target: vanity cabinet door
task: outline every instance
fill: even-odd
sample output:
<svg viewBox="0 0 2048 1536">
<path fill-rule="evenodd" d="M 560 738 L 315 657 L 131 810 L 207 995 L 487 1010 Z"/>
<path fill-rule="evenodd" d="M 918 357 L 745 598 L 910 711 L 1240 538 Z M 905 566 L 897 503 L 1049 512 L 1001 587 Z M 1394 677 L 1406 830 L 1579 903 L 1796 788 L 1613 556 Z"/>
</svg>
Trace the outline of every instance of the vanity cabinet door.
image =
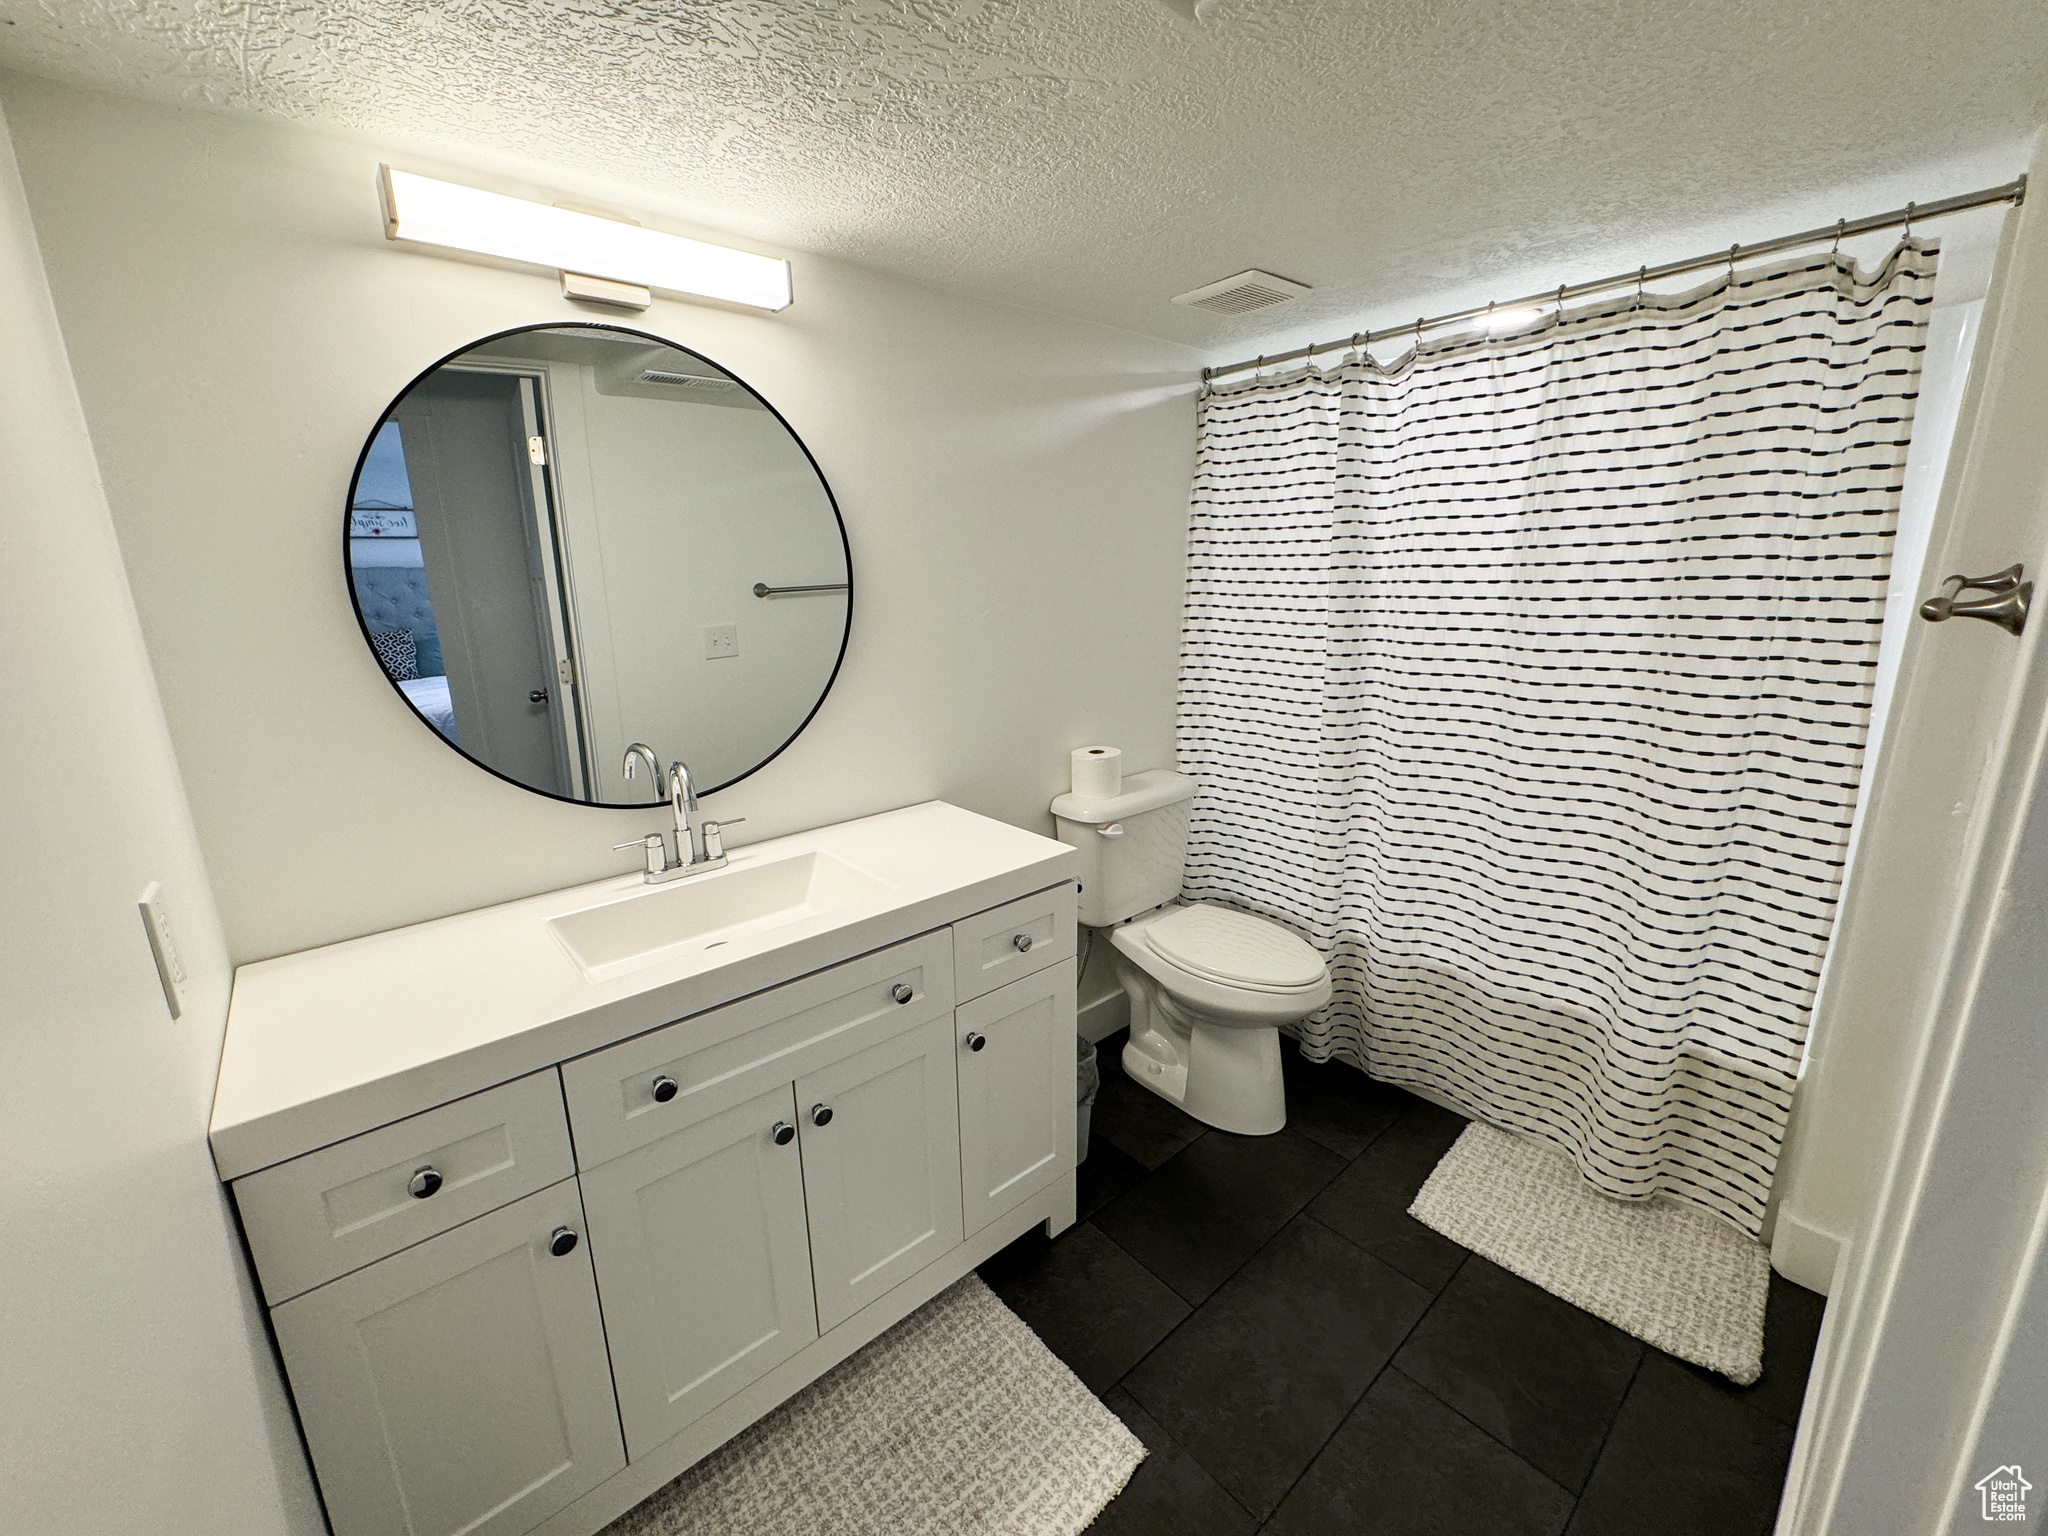
<svg viewBox="0 0 2048 1536">
<path fill-rule="evenodd" d="M 638 1459 L 817 1337 L 793 1088 L 786 1080 L 767 1092 L 581 1175 L 621 1414 L 630 1455 Z"/>
<path fill-rule="evenodd" d="M 795 1085 L 819 1329 L 829 1330 L 963 1240 L 952 1015 L 945 1015 L 799 1079 Z"/>
<path fill-rule="evenodd" d="M 516 1536 L 531 1529 L 624 1467 L 625 1461 L 576 1181 L 571 1178 L 276 1306 L 271 1315 L 336 1536 Z"/>
<path fill-rule="evenodd" d="M 962 1176 L 965 1228 L 968 1236 L 1075 1168 L 1076 1113 L 1075 1109 L 1076 965 L 1071 959 L 962 1005 L 956 1014 Z"/>
</svg>

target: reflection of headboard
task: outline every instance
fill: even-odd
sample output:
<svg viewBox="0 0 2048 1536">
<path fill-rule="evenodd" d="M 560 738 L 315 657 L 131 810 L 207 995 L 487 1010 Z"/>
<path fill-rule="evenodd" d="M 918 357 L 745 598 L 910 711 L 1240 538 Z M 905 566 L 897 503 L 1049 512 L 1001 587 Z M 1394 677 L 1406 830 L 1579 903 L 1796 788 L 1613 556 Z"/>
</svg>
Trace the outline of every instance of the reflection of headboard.
<svg viewBox="0 0 2048 1536">
<path fill-rule="evenodd" d="M 438 675 L 444 670 L 436 625 L 424 569 L 417 566 L 356 566 L 351 569 L 355 594 L 364 619 L 371 632 L 399 628 L 412 630 L 420 656 L 421 675 Z"/>
</svg>

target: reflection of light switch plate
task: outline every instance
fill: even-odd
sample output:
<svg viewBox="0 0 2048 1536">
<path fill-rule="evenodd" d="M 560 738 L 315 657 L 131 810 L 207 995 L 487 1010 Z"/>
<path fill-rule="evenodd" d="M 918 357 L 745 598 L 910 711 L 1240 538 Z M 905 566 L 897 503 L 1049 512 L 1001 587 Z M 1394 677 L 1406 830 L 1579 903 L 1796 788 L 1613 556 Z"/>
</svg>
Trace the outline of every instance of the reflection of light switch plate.
<svg viewBox="0 0 2048 1536">
<path fill-rule="evenodd" d="M 174 1020 L 182 1015 L 182 992 L 187 976 L 173 938 L 158 882 L 151 882 L 139 898 L 138 904 L 169 1011 Z"/>
<path fill-rule="evenodd" d="M 736 624 L 707 625 L 704 629 L 704 654 L 707 660 L 737 656 L 739 652 Z"/>
</svg>

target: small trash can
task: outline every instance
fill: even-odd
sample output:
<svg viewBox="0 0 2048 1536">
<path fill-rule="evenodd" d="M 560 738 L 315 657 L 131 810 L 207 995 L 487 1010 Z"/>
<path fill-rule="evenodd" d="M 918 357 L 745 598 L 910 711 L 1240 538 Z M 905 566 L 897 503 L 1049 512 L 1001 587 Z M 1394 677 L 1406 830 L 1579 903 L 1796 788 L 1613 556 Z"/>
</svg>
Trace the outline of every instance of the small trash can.
<svg viewBox="0 0 2048 1536">
<path fill-rule="evenodd" d="M 1101 1084 L 1095 1045 L 1084 1037 L 1077 1036 L 1077 1091 L 1076 1164 L 1086 1161 L 1088 1155 L 1092 1107 Z"/>
</svg>

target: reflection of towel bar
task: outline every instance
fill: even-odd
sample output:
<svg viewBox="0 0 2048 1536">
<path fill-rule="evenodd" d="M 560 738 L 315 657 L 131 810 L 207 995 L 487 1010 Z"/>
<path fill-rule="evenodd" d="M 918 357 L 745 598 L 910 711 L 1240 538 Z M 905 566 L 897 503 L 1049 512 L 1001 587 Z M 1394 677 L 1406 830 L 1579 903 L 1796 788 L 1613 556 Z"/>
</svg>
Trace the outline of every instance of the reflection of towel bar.
<svg viewBox="0 0 2048 1536">
<path fill-rule="evenodd" d="M 847 591 L 850 587 L 849 583 L 779 586 L 772 586 L 758 582 L 751 588 L 756 598 L 766 598 L 779 595 Z"/>
</svg>

